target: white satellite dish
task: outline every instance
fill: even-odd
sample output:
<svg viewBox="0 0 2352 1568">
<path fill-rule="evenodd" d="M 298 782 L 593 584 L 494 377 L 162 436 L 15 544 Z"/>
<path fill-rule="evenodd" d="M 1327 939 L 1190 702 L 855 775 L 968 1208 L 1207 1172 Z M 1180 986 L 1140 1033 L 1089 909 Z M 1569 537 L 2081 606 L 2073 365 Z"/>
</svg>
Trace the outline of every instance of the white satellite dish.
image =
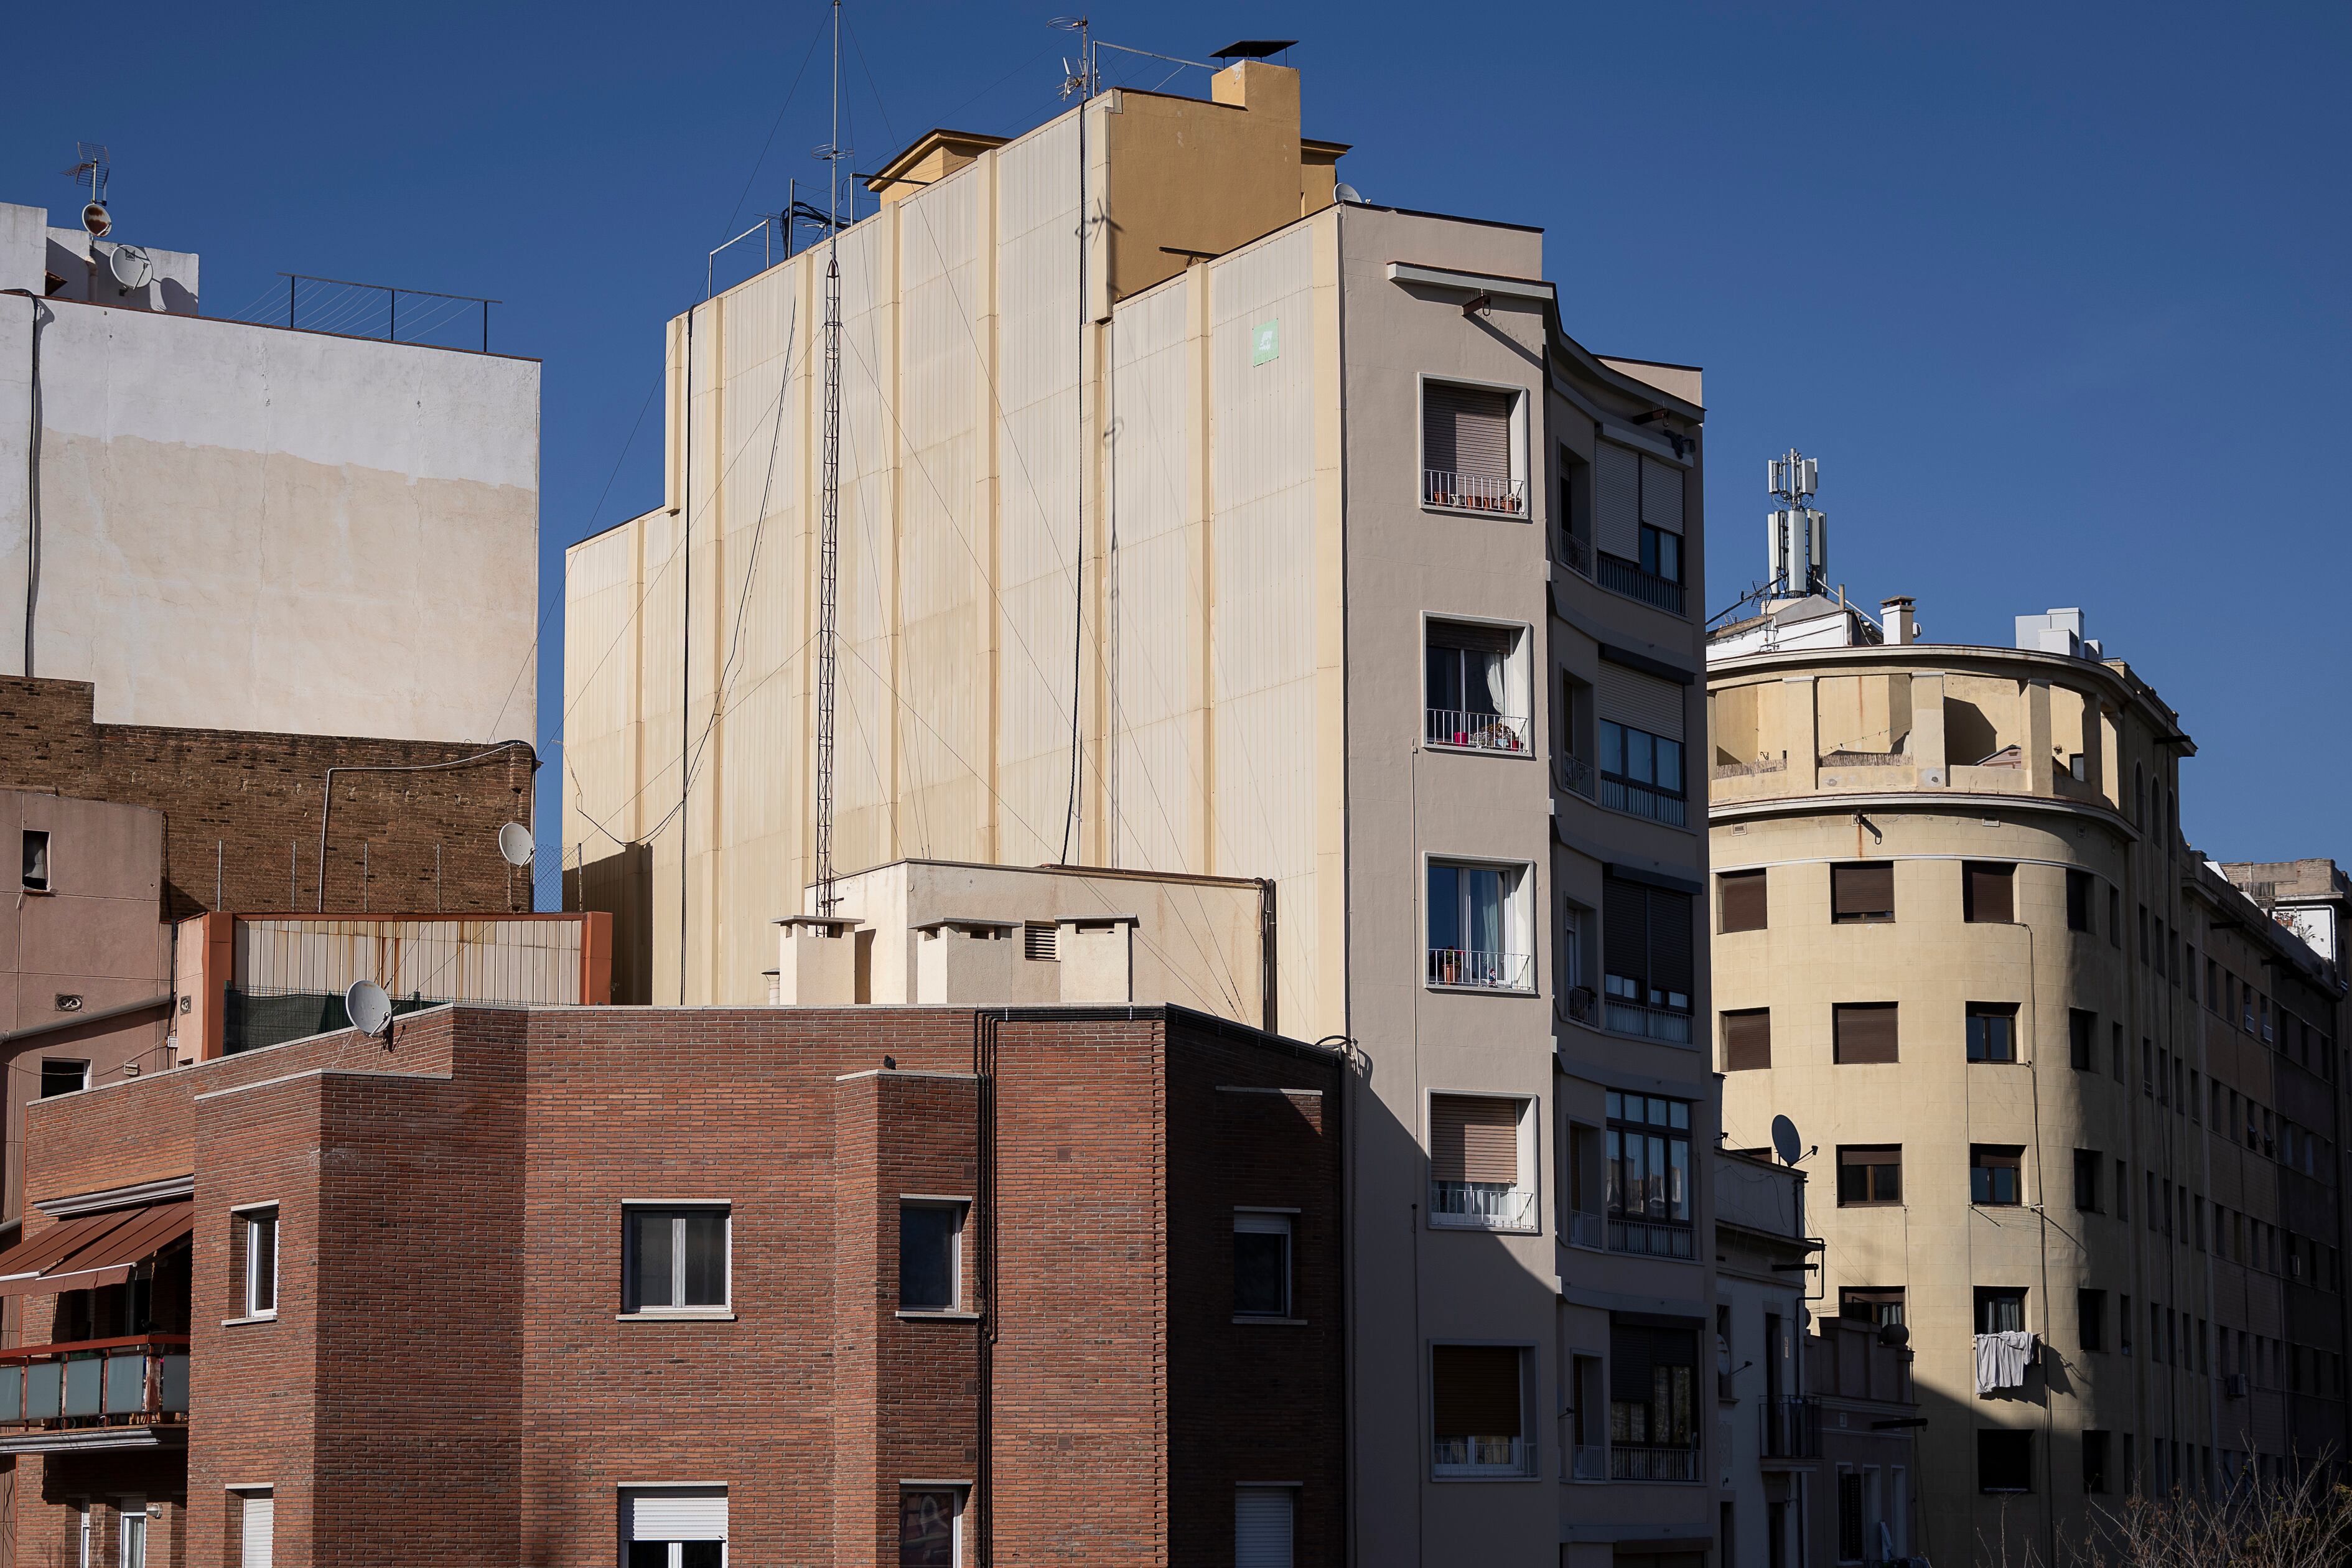
<svg viewBox="0 0 2352 1568">
<path fill-rule="evenodd" d="M 534 851 L 533 840 L 530 830 L 521 824 L 509 822 L 498 830 L 498 846 L 502 858 L 512 867 L 522 868 L 530 866 Z"/>
<path fill-rule="evenodd" d="M 1363 205 L 1363 199 L 1360 192 L 1350 184 L 1345 182 L 1339 182 L 1335 184 L 1334 191 L 1335 200 L 1342 204 L 1354 205 Z"/>
<path fill-rule="evenodd" d="M 121 290 L 125 293 L 146 287 L 153 279 L 153 268 L 151 257 L 142 247 L 121 245 L 114 247 L 109 258 L 109 268 Z"/>
<path fill-rule="evenodd" d="M 1773 1147 L 1784 1163 L 1793 1165 L 1802 1157 L 1803 1146 L 1798 1130 L 1792 1121 L 1785 1115 L 1775 1115 L 1770 1130 Z"/>
<path fill-rule="evenodd" d="M 362 980 L 352 984 L 345 993 L 346 1012 L 352 1027 L 364 1036 L 375 1036 L 384 1032 L 393 1016 L 392 1003 L 383 988 L 373 981 Z"/>
</svg>

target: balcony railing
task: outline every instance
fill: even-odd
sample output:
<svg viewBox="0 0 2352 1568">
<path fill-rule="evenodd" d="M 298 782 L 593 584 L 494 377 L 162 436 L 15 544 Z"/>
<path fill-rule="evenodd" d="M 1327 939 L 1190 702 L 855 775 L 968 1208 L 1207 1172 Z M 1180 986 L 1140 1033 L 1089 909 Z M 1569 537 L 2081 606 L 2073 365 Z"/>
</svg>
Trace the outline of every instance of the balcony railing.
<svg viewBox="0 0 2352 1568">
<path fill-rule="evenodd" d="M 1612 997 L 1603 998 L 1605 1026 L 1609 1031 L 1686 1046 L 1692 1043 L 1690 1014 L 1644 1005 Z"/>
<path fill-rule="evenodd" d="M 1490 1183 L 1433 1180 L 1430 1197 L 1432 1224 L 1454 1228 L 1519 1230 L 1537 1228 L 1536 1194 L 1530 1188 Z"/>
<path fill-rule="evenodd" d="M 1667 793 L 1648 785 L 1603 774 L 1600 779 L 1599 804 L 1609 808 L 1678 826 L 1686 824 L 1686 803 L 1683 795 Z"/>
<path fill-rule="evenodd" d="M 1693 1226 L 1687 1222 L 1643 1220 L 1612 1215 L 1607 1221 L 1607 1251 L 1687 1260 L 1695 1257 Z"/>
<path fill-rule="evenodd" d="M 1778 758 L 1760 759 L 1756 761 L 1716 765 L 1712 768 L 1711 778 L 1717 780 L 1757 775 L 1787 771 L 1788 763 L 1785 753 Z"/>
<path fill-rule="evenodd" d="M 1530 955 L 1446 948 L 1428 950 L 1428 982 L 1429 985 L 1516 991 L 1531 990 L 1532 963 Z"/>
<path fill-rule="evenodd" d="M 1494 713 L 1432 708 L 1426 710 L 1425 737 L 1430 745 L 1522 753 L 1528 749 L 1528 727 L 1525 718 Z"/>
<path fill-rule="evenodd" d="M 1439 470 L 1424 469 L 1423 500 L 1427 505 L 1461 510 L 1499 513 L 1511 516 L 1524 516 L 1527 512 L 1526 486 L 1524 480 L 1498 479 Z"/>
<path fill-rule="evenodd" d="M 1596 798 L 1596 776 L 1591 763 L 1583 759 L 1564 753 L 1557 759 L 1556 770 L 1559 786 L 1564 791 L 1580 795 L 1590 800 Z"/>
<path fill-rule="evenodd" d="M 1568 1241 L 1570 1246 L 1603 1250 L 1607 1246 L 1607 1222 L 1603 1214 L 1571 1211 L 1568 1215 L 1567 1232 Z"/>
<path fill-rule="evenodd" d="M 1433 1445 L 1433 1465 L 1439 1476 L 1525 1475 L 1526 1451 L 1522 1437 L 1469 1436 L 1435 1438 Z"/>
<path fill-rule="evenodd" d="M 1562 530 L 1559 535 L 1560 561 L 1571 570 L 1590 579 L 1593 574 L 1593 551 L 1590 542 Z"/>
<path fill-rule="evenodd" d="M 152 1334 L 0 1350 L 0 1451 L 91 1446 L 117 1447 L 121 1441 L 161 1440 L 160 1428 L 184 1428 L 188 1410 L 188 1336 Z M 109 1439 L 109 1429 L 121 1429 L 121 1437 Z"/>
<path fill-rule="evenodd" d="M 1578 1445 L 1571 1447 L 1569 1454 L 1569 1479 L 1580 1481 L 1601 1481 L 1608 1479 L 1608 1448 L 1600 1446 Z"/>
<path fill-rule="evenodd" d="M 1695 1447 L 1612 1444 L 1607 1451 L 1610 1479 L 1626 1481 L 1664 1481 L 1685 1482 L 1697 1480 L 1701 1450 Z"/>
<path fill-rule="evenodd" d="M 1603 587 L 1676 615 L 1684 613 L 1684 585 L 1647 573 L 1635 563 L 1603 552 L 1598 555 L 1597 582 Z"/>
<path fill-rule="evenodd" d="M 1811 1396 L 1783 1396 L 1762 1400 L 1759 1405 L 1761 1454 L 1768 1458 L 1810 1459 L 1820 1458 L 1822 1425 L 1819 1402 Z"/>
</svg>

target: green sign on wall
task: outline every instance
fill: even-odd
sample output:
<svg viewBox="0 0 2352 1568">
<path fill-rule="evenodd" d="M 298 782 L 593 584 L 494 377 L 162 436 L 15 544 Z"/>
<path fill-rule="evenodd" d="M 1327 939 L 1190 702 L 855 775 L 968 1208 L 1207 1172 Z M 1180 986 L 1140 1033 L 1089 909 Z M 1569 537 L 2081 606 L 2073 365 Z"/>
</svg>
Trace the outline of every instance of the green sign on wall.
<svg viewBox="0 0 2352 1568">
<path fill-rule="evenodd" d="M 1277 358 L 1279 352 L 1279 319 L 1260 324 L 1255 329 L 1253 338 L 1253 364 L 1263 364 Z"/>
</svg>

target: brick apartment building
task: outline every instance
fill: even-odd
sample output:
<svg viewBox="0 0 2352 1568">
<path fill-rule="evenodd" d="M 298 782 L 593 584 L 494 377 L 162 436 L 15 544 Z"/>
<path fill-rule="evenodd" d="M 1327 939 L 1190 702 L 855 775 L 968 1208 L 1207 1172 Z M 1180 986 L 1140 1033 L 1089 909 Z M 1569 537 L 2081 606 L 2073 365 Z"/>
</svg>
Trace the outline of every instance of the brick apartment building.
<svg viewBox="0 0 2352 1568">
<path fill-rule="evenodd" d="M 446 1008 L 398 1019 L 389 1040 L 327 1035 L 39 1102 L 28 1111 L 27 1237 L 0 1262 L 0 1289 L 26 1297 L 26 1346 L 0 1353 L 0 1448 L 16 1456 L 15 1563 L 509 1563 L 929 1564 L 1231 1563 L 1238 1531 L 1285 1533 L 1300 1565 L 1343 1561 L 1340 1058 L 1180 1008 Z"/>
</svg>

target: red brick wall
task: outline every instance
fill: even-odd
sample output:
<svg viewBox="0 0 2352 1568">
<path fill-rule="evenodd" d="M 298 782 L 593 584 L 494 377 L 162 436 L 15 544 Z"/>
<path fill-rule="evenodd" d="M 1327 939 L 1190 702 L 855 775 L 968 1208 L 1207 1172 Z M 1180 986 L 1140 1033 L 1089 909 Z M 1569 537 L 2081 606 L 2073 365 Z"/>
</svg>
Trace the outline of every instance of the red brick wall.
<svg viewBox="0 0 2352 1568">
<path fill-rule="evenodd" d="M 445 763 L 482 751 L 482 744 L 99 724 L 93 721 L 94 688 L 87 683 L 0 676 L 0 784 L 156 808 L 165 815 L 164 914 L 173 920 L 215 908 L 253 913 L 312 909 L 318 897 L 322 793 L 329 767 Z M 531 821 L 534 755 L 519 746 L 473 765 L 432 773 L 337 774 L 328 849 L 324 907 L 331 910 L 494 912 L 530 908 L 530 874 L 510 869 L 496 849 L 495 832 L 507 821 Z"/>
</svg>

